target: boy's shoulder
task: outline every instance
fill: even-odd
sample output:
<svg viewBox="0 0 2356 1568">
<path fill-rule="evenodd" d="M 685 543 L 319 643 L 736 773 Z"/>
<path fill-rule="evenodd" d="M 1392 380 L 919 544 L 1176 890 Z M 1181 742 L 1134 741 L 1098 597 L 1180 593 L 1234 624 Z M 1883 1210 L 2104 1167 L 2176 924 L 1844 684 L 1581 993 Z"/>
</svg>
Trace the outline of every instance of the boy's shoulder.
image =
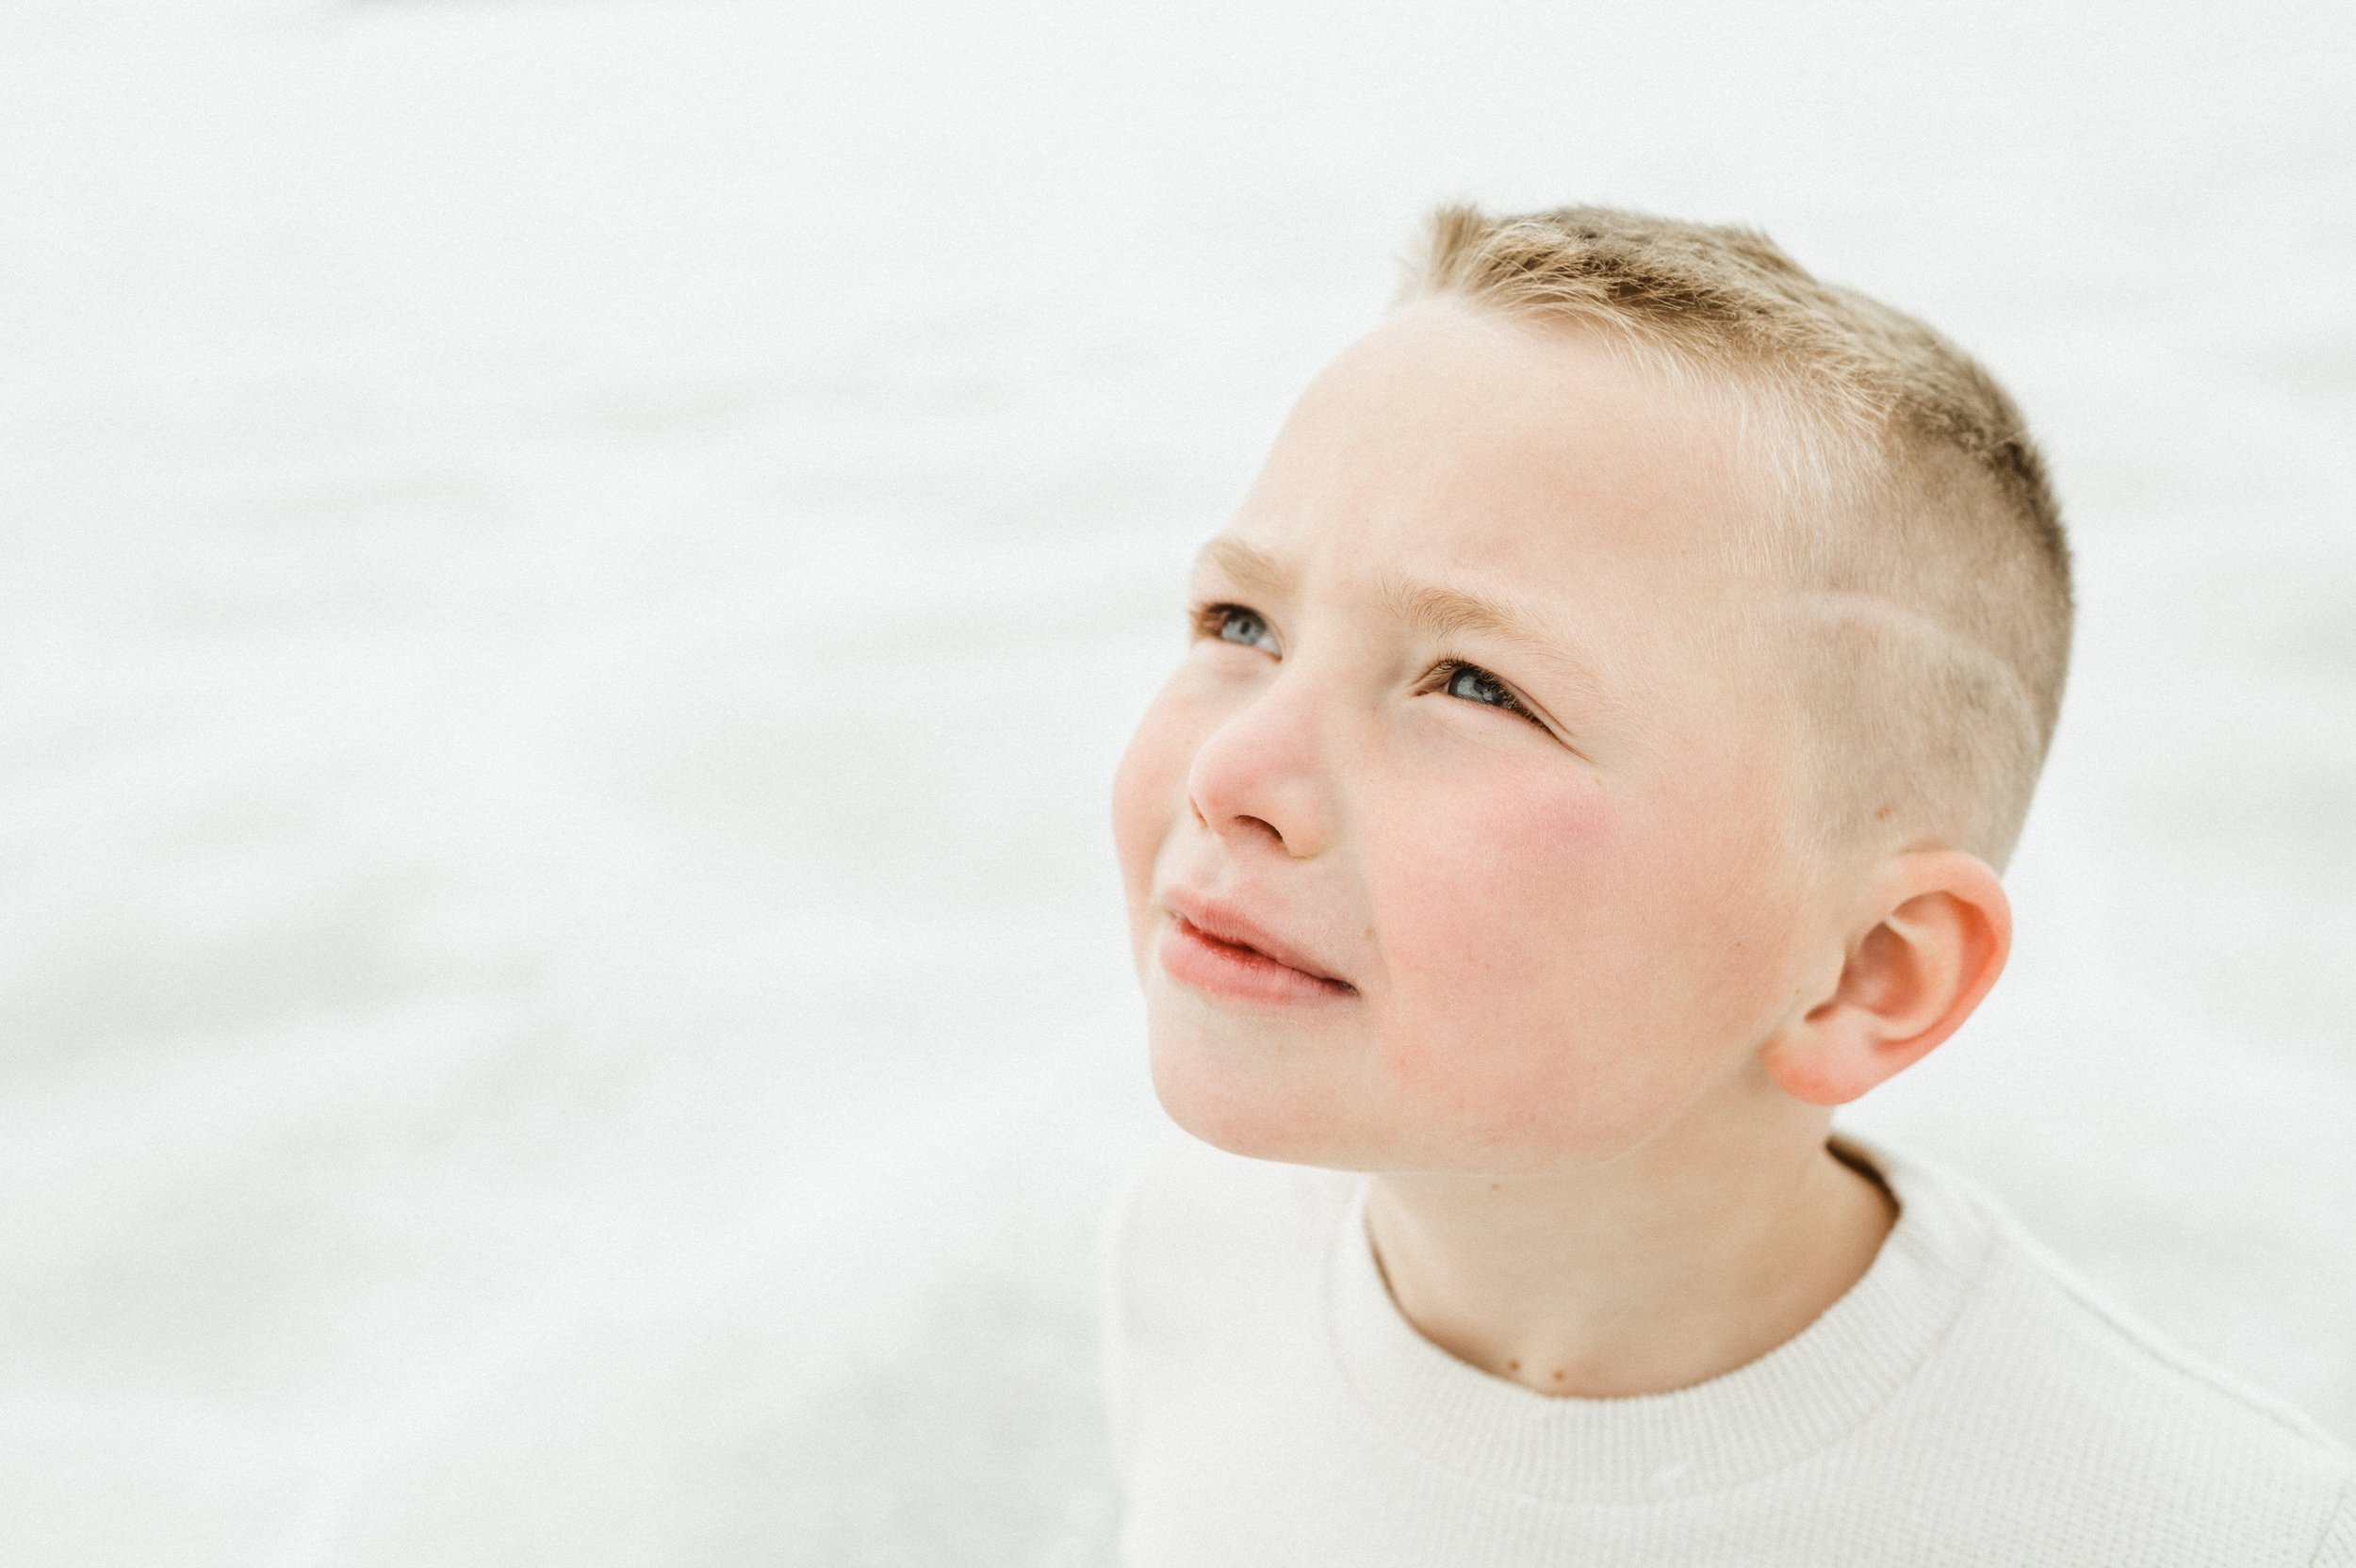
<svg viewBox="0 0 2356 1568">
<path fill-rule="evenodd" d="M 2356 1452 L 2290 1405 L 2178 1345 L 2102 1292 L 1978 1185 L 1915 1157 L 1876 1151 L 1887 1167 L 1918 1188 L 1932 1184 L 1971 1212 L 1990 1236 L 1988 1262 L 1946 1345 L 1922 1369 L 1917 1399 L 1962 1396 L 1965 1380 L 1997 1380 L 2011 1413 L 2009 1442 L 2065 1470 L 2099 1452 L 2104 1469 L 2147 1477 L 2185 1510 L 2214 1509 L 2220 1524 L 2240 1503 L 2266 1510 L 2266 1499 L 2339 1501 L 2332 1530 L 2314 1561 L 2356 1564 Z"/>
<path fill-rule="evenodd" d="M 2102 1368 L 2111 1375 L 2158 1391 L 2217 1422 L 2244 1429 L 2253 1442 L 2280 1441 L 2293 1450 L 2319 1449 L 2356 1470 L 2356 1453 L 2290 1406 L 2174 1343 L 2114 1300 L 2027 1229 L 2004 1205 L 1974 1182 L 1913 1154 L 1901 1154 L 1877 1145 L 1870 1149 L 1876 1165 L 1897 1180 L 1901 1193 L 1933 1188 L 1988 1235 L 1988 1265 L 1960 1329 L 1965 1334 L 2032 1323 L 2049 1331 L 2013 1348 L 2024 1366 L 2053 1360 Z"/>
</svg>

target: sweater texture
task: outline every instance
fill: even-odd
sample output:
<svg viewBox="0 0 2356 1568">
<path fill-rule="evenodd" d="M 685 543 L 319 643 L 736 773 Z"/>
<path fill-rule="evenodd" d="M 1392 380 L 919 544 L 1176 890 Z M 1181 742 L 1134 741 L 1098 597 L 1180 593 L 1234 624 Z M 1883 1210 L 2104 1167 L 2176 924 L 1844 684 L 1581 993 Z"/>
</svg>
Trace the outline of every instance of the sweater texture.
<svg viewBox="0 0 2356 1568">
<path fill-rule="evenodd" d="M 1365 1230 L 1366 1177 L 1248 1161 L 1187 1143 L 1150 1163 L 1110 1213 L 1105 1233 L 1105 1392 L 1123 1495 L 1122 1560 L 1136 1568 L 1284 1563 L 1289 1568 L 1518 1568 L 1525 1564 L 1709 1565 L 2217 1565 L 2356 1568 L 2356 1455 L 2293 1413 L 2178 1350 L 2102 1300 L 1982 1191 L 1928 1164 L 1842 1137 L 1841 1152 L 1878 1172 L 1901 1212 L 1867 1274 L 1799 1335 L 1757 1361 L 1704 1383 L 1662 1395 L 1604 1399 L 1546 1396 L 1463 1364 L 1420 1336 L 1388 1296 Z"/>
</svg>

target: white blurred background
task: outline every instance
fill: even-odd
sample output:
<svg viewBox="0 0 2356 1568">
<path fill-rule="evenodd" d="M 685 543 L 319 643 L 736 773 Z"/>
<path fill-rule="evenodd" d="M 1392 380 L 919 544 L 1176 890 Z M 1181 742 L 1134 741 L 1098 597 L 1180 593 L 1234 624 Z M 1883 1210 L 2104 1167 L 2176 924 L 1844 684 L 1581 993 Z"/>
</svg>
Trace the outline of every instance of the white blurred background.
<svg viewBox="0 0 2356 1568">
<path fill-rule="evenodd" d="M 1964 1035 L 1850 1118 L 1972 1172 L 2113 1295 L 2185 1343 L 2356 1438 L 2356 12 L 2344 5 L 1185 5 L 12 0 L 0 13 L 0 1560 L 18 1564 L 923 1564 L 1094 1561 L 1107 1513 L 1090 1392 L 1089 1226 L 1105 1184 L 1153 1128 L 1101 803 L 1124 734 L 1178 645 L 1182 564 L 1232 505 L 1303 378 L 1380 312 L 1420 211 L 1455 196 L 1512 206 L 1595 199 L 1765 226 L 1809 266 L 1919 311 L 1985 355 L 2049 442 L 2081 552 L 2082 642 L 2060 742 L 2014 874 L 2021 938 L 2012 974 Z"/>
</svg>

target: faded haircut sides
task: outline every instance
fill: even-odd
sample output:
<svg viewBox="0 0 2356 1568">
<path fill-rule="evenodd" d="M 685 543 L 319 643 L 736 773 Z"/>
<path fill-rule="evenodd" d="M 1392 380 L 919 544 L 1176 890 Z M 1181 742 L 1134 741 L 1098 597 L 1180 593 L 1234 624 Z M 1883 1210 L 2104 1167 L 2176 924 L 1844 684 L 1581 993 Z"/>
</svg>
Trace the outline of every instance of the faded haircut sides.
<svg viewBox="0 0 2356 1568">
<path fill-rule="evenodd" d="M 1751 629 L 1773 654 L 1773 679 L 1809 733 L 1801 780 L 1808 835 L 1824 853 L 1930 844 L 1966 849 L 2002 868 L 2015 844 L 2056 725 L 2073 620 L 2070 550 L 2043 461 L 2011 399 L 1972 357 L 1918 319 L 1808 274 L 1761 234 L 1585 205 L 1499 218 L 1454 205 L 1433 214 L 1400 302 L 1448 296 L 1515 316 L 1595 328 L 1675 380 L 1735 394 L 1728 408 L 1775 493 L 1755 536 L 1717 542 L 1730 567 L 1773 585 Z"/>
</svg>

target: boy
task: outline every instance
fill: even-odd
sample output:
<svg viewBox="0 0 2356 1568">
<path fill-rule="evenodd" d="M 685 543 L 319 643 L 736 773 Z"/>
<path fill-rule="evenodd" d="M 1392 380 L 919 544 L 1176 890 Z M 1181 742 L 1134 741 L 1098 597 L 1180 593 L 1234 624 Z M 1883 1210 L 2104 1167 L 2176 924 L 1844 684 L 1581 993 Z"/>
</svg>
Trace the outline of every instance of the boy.
<svg viewBox="0 0 2356 1568">
<path fill-rule="evenodd" d="M 1760 237 L 1595 208 L 1498 220 L 1445 210 L 1400 307 L 1302 397 L 1237 516 L 1200 557 L 1189 652 L 1142 721 L 1115 785 L 1115 825 L 1162 1104 L 1205 1149 L 1153 1168 L 1115 1213 L 1108 1250 L 1107 1386 L 1133 1564 L 2356 1564 L 2356 1458 L 2316 1429 L 2158 1342 L 2099 1302 L 1972 1187 L 1926 1165 L 1828 1133 L 1830 1114 L 1948 1038 L 1997 979 L 2011 932 L 2000 881 L 2055 721 L 2071 623 L 2067 547 L 2040 461 L 2008 399 L 1974 363 L 1919 322 L 1807 275 Z"/>
</svg>

